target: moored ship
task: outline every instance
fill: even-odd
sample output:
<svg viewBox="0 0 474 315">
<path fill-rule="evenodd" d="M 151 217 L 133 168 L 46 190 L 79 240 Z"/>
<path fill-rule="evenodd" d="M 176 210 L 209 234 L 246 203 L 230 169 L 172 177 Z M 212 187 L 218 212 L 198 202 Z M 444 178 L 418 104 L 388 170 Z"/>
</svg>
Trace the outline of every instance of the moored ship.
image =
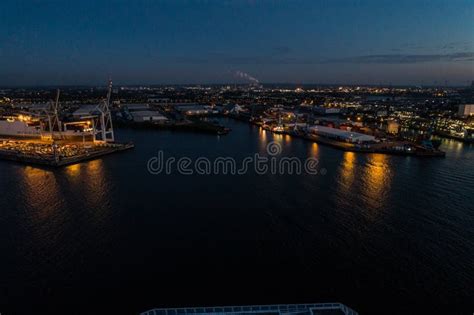
<svg viewBox="0 0 474 315">
<path fill-rule="evenodd" d="M 31 116 L 18 115 L 14 116 L 0 117 L 0 137 L 11 138 L 41 138 L 42 132 L 42 128 L 40 120 L 31 119 Z"/>
<path fill-rule="evenodd" d="M 82 116 L 71 119 L 61 120 L 61 116 L 59 104 L 59 99 L 60 91 L 57 90 L 56 100 L 51 102 L 47 108 L 43 109 L 39 112 L 19 112 L 6 116 L 0 117 L 0 138 L 27 139 L 36 139 L 50 141 L 62 140 L 75 141 L 91 141 L 95 143 L 112 143 L 115 141 L 111 115 L 109 107 L 111 94 L 112 82 L 109 82 L 107 98 L 97 105 L 91 107 Z"/>
<path fill-rule="evenodd" d="M 91 141 L 93 137 L 93 133 L 92 122 L 88 121 L 77 121 L 63 122 L 60 128 L 53 129 L 53 131 L 48 130 L 47 124 L 40 119 L 26 114 L 20 114 L 16 115 L 0 117 L 0 138 L 17 139 L 58 139 L 74 141 Z"/>
</svg>

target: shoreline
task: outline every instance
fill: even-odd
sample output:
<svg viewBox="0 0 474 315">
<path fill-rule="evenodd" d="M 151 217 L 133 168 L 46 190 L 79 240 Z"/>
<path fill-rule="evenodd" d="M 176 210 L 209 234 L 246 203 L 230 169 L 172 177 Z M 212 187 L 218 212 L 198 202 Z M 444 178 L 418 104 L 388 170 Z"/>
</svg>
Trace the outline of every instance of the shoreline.
<svg viewBox="0 0 474 315">
<path fill-rule="evenodd" d="M 446 157 L 446 152 L 439 150 L 432 151 L 426 150 L 421 151 L 421 149 L 415 150 L 408 152 L 404 150 L 389 149 L 389 147 L 362 147 L 352 143 L 339 141 L 313 134 L 293 132 L 294 131 L 286 131 L 276 132 L 263 128 L 265 130 L 272 133 L 286 135 L 329 146 L 344 151 L 359 153 L 375 153 L 392 155 L 426 157 Z M 232 115 L 223 116 L 239 121 L 246 122 L 250 124 L 262 128 L 260 125 L 242 117 L 236 117 Z"/>
</svg>

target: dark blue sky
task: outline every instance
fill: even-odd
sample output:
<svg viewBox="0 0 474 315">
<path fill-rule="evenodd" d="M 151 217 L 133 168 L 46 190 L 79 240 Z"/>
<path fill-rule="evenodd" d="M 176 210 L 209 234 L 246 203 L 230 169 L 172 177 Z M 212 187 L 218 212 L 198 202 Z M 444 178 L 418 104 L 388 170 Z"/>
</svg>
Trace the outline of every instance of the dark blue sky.
<svg viewBox="0 0 474 315">
<path fill-rule="evenodd" d="M 236 70 L 246 72 L 264 82 L 386 84 L 444 84 L 445 80 L 450 84 L 466 84 L 474 79 L 474 0 L 424 1 L 420 0 L 396 1 L 240 0 L 112 1 L 41 1 L 1 0 L 0 5 L 0 85 L 87 84 L 103 83 L 110 76 L 119 84 L 164 83 L 202 83 L 243 82 L 235 74 Z"/>
</svg>

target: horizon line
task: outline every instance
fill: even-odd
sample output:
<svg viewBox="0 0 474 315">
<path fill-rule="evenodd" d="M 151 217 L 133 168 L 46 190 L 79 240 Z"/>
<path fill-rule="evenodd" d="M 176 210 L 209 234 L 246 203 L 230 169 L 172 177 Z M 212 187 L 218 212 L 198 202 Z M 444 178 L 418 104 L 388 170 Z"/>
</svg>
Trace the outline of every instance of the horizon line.
<svg viewBox="0 0 474 315">
<path fill-rule="evenodd" d="M 223 83 L 141 83 L 119 84 L 114 84 L 113 87 L 135 87 L 174 86 L 249 86 L 247 87 L 262 85 L 260 86 L 271 85 L 280 85 L 303 86 L 339 86 L 358 87 L 356 86 L 365 87 L 428 87 L 447 88 L 445 87 L 454 88 L 464 88 L 472 86 L 474 82 L 474 79 L 472 82 L 465 85 L 455 84 L 417 84 L 413 83 L 409 84 L 402 84 L 382 83 L 378 84 L 370 83 L 305 83 L 283 82 L 270 82 L 248 83 L 229 83 L 231 82 Z M 90 88 L 95 87 L 107 87 L 108 83 L 104 82 L 103 84 L 26 84 L 4 85 L 0 85 L 0 89 L 23 88 L 37 88 L 70 87 L 86 87 Z"/>
</svg>

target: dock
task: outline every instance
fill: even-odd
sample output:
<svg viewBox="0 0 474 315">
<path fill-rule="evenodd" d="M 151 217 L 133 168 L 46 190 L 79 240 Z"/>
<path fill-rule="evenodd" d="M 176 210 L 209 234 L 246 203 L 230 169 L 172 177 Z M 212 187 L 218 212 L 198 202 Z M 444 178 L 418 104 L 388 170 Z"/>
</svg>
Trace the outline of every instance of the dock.
<svg viewBox="0 0 474 315">
<path fill-rule="evenodd" d="M 436 131 L 434 134 L 440 137 L 448 139 L 451 139 L 463 142 L 469 144 L 474 144 L 474 138 L 467 138 L 459 136 L 457 136 L 445 131 Z"/>
<path fill-rule="evenodd" d="M 445 152 L 438 150 L 427 150 L 420 147 L 416 147 L 412 150 L 402 150 L 397 148 L 407 143 L 408 142 L 392 142 L 373 144 L 369 146 L 358 145 L 353 143 L 343 142 L 327 138 L 313 134 L 307 134 L 287 133 L 287 134 L 318 143 L 319 144 L 327 145 L 340 150 L 361 153 L 374 153 L 409 156 L 432 157 L 445 157 Z"/>
<path fill-rule="evenodd" d="M 336 139 L 330 138 L 307 132 L 288 130 L 274 131 L 264 128 L 264 129 L 272 133 L 288 135 L 294 137 L 295 137 L 325 145 L 341 150 L 359 153 L 374 153 L 406 156 L 429 157 L 445 157 L 446 153 L 443 151 L 436 149 L 432 150 L 424 148 L 421 146 L 408 141 L 393 141 L 369 144 L 366 145 L 362 144 L 340 141 Z M 259 124 L 252 121 L 246 120 L 246 122 L 263 128 L 262 126 Z M 410 145 L 410 150 L 400 149 L 405 145 Z M 228 117 L 236 119 L 235 117 L 229 116 Z"/>
<path fill-rule="evenodd" d="M 55 144 L 37 141 L 13 140 L 10 139 L 6 140 L 0 140 L 0 160 L 8 160 L 26 164 L 39 165 L 50 167 L 60 167 L 78 163 L 85 161 L 95 159 L 107 155 L 132 149 L 134 148 L 134 143 L 111 143 L 91 144 L 83 145 L 82 143 L 74 142 L 61 143 Z"/>
</svg>

